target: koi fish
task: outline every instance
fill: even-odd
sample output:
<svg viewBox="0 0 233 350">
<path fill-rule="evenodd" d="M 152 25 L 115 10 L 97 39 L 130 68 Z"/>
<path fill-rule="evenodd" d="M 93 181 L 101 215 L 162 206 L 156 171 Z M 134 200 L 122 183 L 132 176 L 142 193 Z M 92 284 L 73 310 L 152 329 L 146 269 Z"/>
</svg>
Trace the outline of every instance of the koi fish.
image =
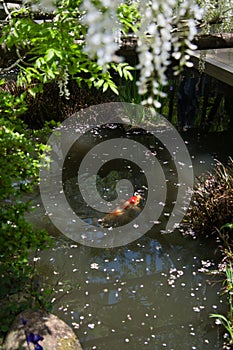
<svg viewBox="0 0 233 350">
<path fill-rule="evenodd" d="M 133 220 L 140 212 L 142 210 L 137 206 L 140 202 L 142 197 L 137 194 L 132 196 L 127 200 L 122 202 L 121 205 L 106 215 L 101 219 L 98 220 L 100 224 L 104 227 L 110 227 L 121 226 L 126 224 Z"/>
</svg>

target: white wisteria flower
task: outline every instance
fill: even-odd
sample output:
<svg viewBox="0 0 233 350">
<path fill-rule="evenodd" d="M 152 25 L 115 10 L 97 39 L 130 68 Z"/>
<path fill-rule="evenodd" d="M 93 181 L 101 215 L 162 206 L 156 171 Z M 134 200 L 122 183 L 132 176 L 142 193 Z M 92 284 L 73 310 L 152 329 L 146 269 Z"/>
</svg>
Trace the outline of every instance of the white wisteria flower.
<svg viewBox="0 0 233 350">
<path fill-rule="evenodd" d="M 138 39 L 137 48 L 139 63 L 137 67 L 140 71 L 140 76 L 137 83 L 139 94 L 148 96 L 142 103 L 157 108 L 161 105 L 158 99 L 165 96 L 163 88 L 167 83 L 167 70 L 172 58 L 177 61 L 176 71 L 178 75 L 184 65 L 191 66 L 190 55 L 195 48 L 192 41 L 197 32 L 196 25 L 196 20 L 200 20 L 204 12 L 200 9 L 195 0 L 185 0 L 177 2 L 177 0 L 136 0 L 141 17 L 139 29 L 136 34 Z M 115 53 L 118 48 L 117 39 L 121 30 L 121 25 L 117 18 L 117 11 L 120 4 L 125 2 L 122 0 L 99 0 L 97 5 L 92 0 L 84 0 L 82 8 L 84 14 L 82 20 L 87 27 L 87 33 L 85 39 L 86 44 L 84 48 L 91 58 L 97 58 L 97 63 L 105 69 L 108 62 L 119 62 L 120 58 Z"/>
<path fill-rule="evenodd" d="M 100 0 L 98 7 L 94 6 L 91 0 L 84 0 L 82 7 L 83 12 L 84 10 L 84 15 L 82 21 L 87 27 L 87 34 L 85 39 L 86 43 L 84 51 L 88 53 L 91 58 L 97 57 L 97 63 L 105 69 L 106 64 L 115 61 L 120 61 L 120 57 L 116 56 L 116 52 L 119 47 L 118 43 L 116 42 L 116 38 L 120 35 L 118 34 L 121 30 L 121 26 L 117 18 L 117 10 L 121 2 L 122 1 L 116 0 L 112 1 L 108 0 Z"/>
<path fill-rule="evenodd" d="M 147 92 L 149 86 L 149 96 L 143 103 L 159 108 L 160 104 L 156 97 L 161 95 L 160 86 L 165 85 L 167 81 L 166 74 L 166 70 L 170 62 L 171 40 L 171 32 L 172 28 L 171 25 L 173 13 L 173 8 L 176 4 L 176 0 L 154 0 L 149 2 L 146 7 L 141 1 L 140 7 L 141 19 L 141 25 L 138 34 L 139 38 L 137 52 L 138 50 L 139 63 L 138 67 L 141 73 L 138 83 L 139 93 L 144 94 Z"/>
<path fill-rule="evenodd" d="M 61 96 L 63 96 L 68 100 L 70 96 L 70 92 L 68 88 L 69 76 L 68 71 L 68 67 L 66 66 L 63 70 L 63 71 L 61 75 L 63 77 L 58 80 L 59 94 Z"/>
<path fill-rule="evenodd" d="M 161 88 L 167 84 L 167 80 L 166 71 L 171 62 L 171 52 L 173 51 L 172 56 L 178 61 L 177 68 L 177 74 L 184 65 L 191 66 L 190 59 L 190 53 L 196 47 L 191 43 L 196 33 L 196 28 L 195 19 L 201 20 L 202 12 L 193 0 L 184 0 L 177 5 L 177 0 L 151 0 L 146 7 L 144 2 L 140 3 L 141 25 L 138 34 L 139 38 L 138 43 L 138 51 L 140 75 L 138 83 L 139 93 L 144 94 L 148 93 L 148 98 L 142 103 L 144 104 L 156 107 L 160 107 L 159 97 L 164 97 L 164 93 Z M 177 27 L 177 31 L 182 30 L 183 40 L 173 31 L 173 27 Z M 183 17 L 187 18 L 185 26 L 181 20 Z"/>
</svg>

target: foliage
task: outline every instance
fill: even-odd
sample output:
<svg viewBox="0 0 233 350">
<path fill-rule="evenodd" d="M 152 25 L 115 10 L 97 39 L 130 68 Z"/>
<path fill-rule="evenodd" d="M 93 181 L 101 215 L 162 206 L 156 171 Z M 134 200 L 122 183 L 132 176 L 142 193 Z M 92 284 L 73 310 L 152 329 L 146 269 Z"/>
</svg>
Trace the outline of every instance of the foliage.
<svg viewBox="0 0 233 350">
<path fill-rule="evenodd" d="M 232 261 L 227 264 L 225 268 L 226 278 L 223 285 L 224 287 L 224 294 L 227 294 L 227 297 L 229 306 L 229 310 L 226 316 L 221 314 L 211 314 L 210 316 L 211 318 L 215 318 L 218 320 L 217 323 L 220 322 L 224 327 L 228 333 L 228 337 L 227 342 L 229 345 L 233 345 L 233 276 Z"/>
<path fill-rule="evenodd" d="M 231 0 L 212 1 L 194 0 L 174 1 L 176 0 L 129 1 L 87 0 L 83 1 L 57 0 L 51 11 L 44 16 L 48 20 L 36 21 L 37 15 L 41 18 L 39 1 L 31 1 L 23 2 L 19 9 L 4 7 L 7 19 L 3 22 L 0 43 L 5 50 L 16 51 L 16 58 L 10 68 L 20 65 L 19 83 L 28 87 L 28 92 L 34 96 L 37 91 L 41 91 L 44 84 L 53 81 L 58 83 L 61 95 L 69 98 L 68 80 L 75 80 L 79 86 L 86 83 L 88 88 L 93 87 L 105 90 L 110 89 L 117 94 L 118 90 L 112 74 L 114 70 L 118 73 L 122 72 L 125 79 L 132 79 L 129 65 L 124 63 L 123 67 L 118 51 L 119 45 L 122 38 L 132 33 L 137 38 L 138 66 L 140 73 L 138 81 L 139 93 L 145 97 L 144 104 L 160 107 L 160 101 L 156 98 L 167 96 L 159 87 L 167 84 L 166 73 L 172 59 L 177 75 L 185 65 L 190 66 L 190 56 L 195 48 L 192 43 L 195 34 L 201 35 L 218 31 L 232 32 L 233 22 Z"/>
<path fill-rule="evenodd" d="M 31 224 L 26 221 L 25 214 L 30 208 L 30 203 L 24 199 L 24 194 L 32 192 L 38 181 L 38 171 L 45 147 L 44 145 L 37 141 L 36 133 L 26 129 L 25 125 L 17 118 L 21 113 L 25 111 L 25 105 L 21 98 L 15 97 L 8 93 L 0 90 L 0 104 L 1 108 L 0 129 L 0 165 L 1 169 L 0 182 L 0 228 L 1 232 L 0 239 L 0 255 L 1 259 L 0 266 L 1 283 L 0 294 L 0 299 L 3 306 L 1 309 L 1 318 L 5 323 L 0 327 L 0 331 L 6 331 L 7 326 L 10 322 L 16 313 L 23 309 L 29 301 L 23 300 L 20 301 L 14 298 L 19 292 L 26 290 L 26 286 L 30 281 L 33 271 L 33 267 L 29 265 L 29 257 L 33 250 L 46 248 L 51 241 L 46 231 L 34 230 Z M 11 305 L 7 305 L 7 300 L 13 297 Z"/>
<path fill-rule="evenodd" d="M 93 86 L 104 91 L 109 88 L 117 94 L 117 87 L 112 74 L 112 70 L 122 64 L 117 52 L 121 38 L 133 33 L 138 39 L 137 47 L 140 73 L 138 82 L 139 93 L 145 96 L 145 92 L 150 93 L 143 102 L 156 107 L 161 105 L 156 96 L 165 96 L 158 86 L 167 84 L 166 71 L 170 64 L 172 59 L 176 65 L 176 74 L 186 65 L 190 66 L 190 56 L 195 48 L 192 43 L 195 33 L 199 35 L 216 32 L 232 32 L 233 22 L 231 0 L 206 1 L 202 0 L 192 0 L 178 1 L 172 0 L 156 1 L 115 1 L 101 0 L 97 1 L 87 0 L 83 1 L 57 0 L 51 11 L 44 16 L 48 20 L 36 21 L 37 15 L 41 18 L 39 1 L 31 1 L 23 2 L 19 9 L 4 7 L 7 19 L 3 22 L 0 43 L 6 50 L 16 50 L 17 57 L 11 67 L 20 65 L 20 84 L 28 85 L 28 91 L 34 96 L 38 90 L 41 91 L 43 84 L 53 81 L 57 81 L 61 94 L 68 98 L 70 94 L 67 84 L 70 79 L 75 80 L 79 86 L 85 82 L 89 88 Z M 130 67 L 127 63 L 122 71 L 125 79 L 131 78 Z"/>
<path fill-rule="evenodd" d="M 154 95 L 166 96 L 158 84 L 166 85 L 166 70 L 170 64 L 171 52 L 179 68 L 187 63 L 192 49 L 191 40 L 197 31 L 196 24 L 201 30 L 204 24 L 201 20 L 199 8 L 193 4 L 197 3 L 208 10 L 204 18 L 208 28 L 213 28 L 210 23 L 214 16 L 223 24 L 227 22 L 232 13 L 229 7 L 230 0 L 213 2 L 185 0 L 181 1 L 170 0 L 141 2 L 137 1 L 126 2 L 101 0 L 97 1 L 81 0 L 58 0 L 49 20 L 36 22 L 36 13 L 31 5 L 36 5 L 34 1 L 24 2 L 20 9 L 10 8 L 3 2 L 7 17 L 1 24 L 0 46 L 4 53 L 12 54 L 13 58 L 1 71 L 6 72 L 16 68 L 20 70 L 18 83 L 24 90 L 14 97 L 11 93 L 0 90 L 0 164 L 1 168 L 0 185 L 0 219 L 1 224 L 0 249 L 1 260 L 0 265 L 1 282 L 0 297 L 3 307 L 0 318 L 5 321 L 0 330 L 5 332 L 15 313 L 28 305 L 28 300 L 17 298 L 20 291 L 30 290 L 33 268 L 29 263 L 29 255 L 32 251 L 46 247 L 49 240 L 47 232 L 34 230 L 24 217 L 26 211 L 30 209 L 30 203 L 24 200 L 24 194 L 33 190 L 38 181 L 38 171 L 44 147 L 37 139 L 38 133 L 27 129 L 18 117 L 26 112 L 28 93 L 34 98 L 41 94 L 47 83 L 56 82 L 61 94 L 66 99 L 71 98 L 69 86 L 70 80 L 75 81 L 78 86 L 99 89 L 104 92 L 109 89 L 118 95 L 118 88 L 113 78 L 115 74 L 128 80 L 133 80 L 132 67 L 126 62 L 122 62 L 114 48 L 118 47 L 108 38 L 115 40 L 113 31 L 123 36 L 133 32 L 139 39 L 139 65 L 141 76 L 139 93 L 147 98 L 149 105 L 159 106 L 154 101 Z M 190 215 L 190 219 L 196 231 L 207 232 L 227 222 L 232 210 L 232 173 L 220 164 L 215 174 L 201 180 L 194 196 L 197 203 Z M 106 22 L 99 21 L 99 30 L 94 38 L 87 35 L 92 26 L 96 30 L 94 19 L 101 10 Z M 92 39 L 94 50 L 87 51 L 88 39 Z M 38 292 L 31 289 L 31 296 L 41 301 Z M 114 23 L 108 12 L 109 7 L 116 14 Z M 92 12 L 85 9 L 84 4 L 90 6 Z M 102 67 L 97 61 L 104 58 Z M 137 87 L 134 77 L 133 90 Z M 152 97 L 147 95 L 148 90 L 152 93 Z M 151 34 L 149 41 L 147 34 Z M 5 305 L 10 300 L 10 305 Z"/>
<path fill-rule="evenodd" d="M 222 243 L 221 248 L 223 258 L 219 265 L 217 271 L 211 271 L 210 274 L 216 275 L 223 275 L 223 290 L 222 294 L 227 296 L 227 300 L 229 308 L 226 315 L 220 314 L 211 314 L 210 317 L 216 319 L 216 324 L 223 326 L 227 332 L 226 336 L 224 336 L 225 340 L 224 348 L 229 349 L 233 344 L 233 270 L 232 266 L 233 262 L 233 258 L 232 241 L 231 236 L 233 232 L 233 223 L 228 223 L 224 225 L 218 231 L 218 233 Z"/>
<path fill-rule="evenodd" d="M 204 235 L 216 234 L 218 230 L 232 219 L 233 205 L 233 161 L 231 158 L 228 166 L 225 166 L 218 161 L 214 170 L 214 173 L 205 174 L 199 177 L 193 191 L 193 204 L 188 214 L 188 220 L 197 235 L 205 234 Z"/>
<path fill-rule="evenodd" d="M 204 33 L 217 32 L 219 33 L 224 32 L 232 32 L 233 26 L 233 16 L 232 1 L 230 0 L 218 0 L 206 2 L 205 0 L 199 0 L 201 7 L 205 9 L 203 19 L 205 25 L 203 25 L 203 29 Z"/>
<path fill-rule="evenodd" d="M 117 14 L 118 12 L 118 17 L 123 26 L 122 29 L 123 34 L 127 35 L 128 32 L 131 31 L 135 34 L 139 28 L 140 18 L 141 20 L 141 15 L 138 9 L 137 3 L 133 2 L 130 4 L 122 4 L 118 7 Z"/>
<path fill-rule="evenodd" d="M 109 88 L 117 94 L 117 89 L 110 72 L 112 68 L 127 79 L 132 79 L 130 72 L 131 67 L 125 63 L 114 64 L 110 63 L 105 71 L 97 64 L 96 60 L 90 59 L 84 49 L 84 36 L 86 32 L 86 26 L 81 22 L 82 13 L 81 6 L 81 1 L 74 2 L 68 1 L 57 1 L 56 15 L 53 20 L 40 23 L 34 21 L 34 16 L 26 4 L 17 11 L 15 9 L 10 18 L 8 24 L 3 27 L 0 43 L 5 45 L 9 50 L 16 47 L 18 51 L 20 66 L 20 70 L 19 83 L 28 87 L 28 92 L 35 97 L 36 92 L 41 91 L 43 85 L 51 81 L 57 81 L 60 89 L 60 93 L 69 99 L 68 81 L 71 79 L 75 80 L 80 87 L 84 82 L 90 89 L 93 85 L 96 89 L 102 88 L 104 92 Z"/>
<path fill-rule="evenodd" d="M 54 122 L 58 123 L 63 121 L 67 118 L 81 109 L 82 109 L 95 104 L 100 104 L 108 102 L 118 101 L 118 96 L 110 89 L 103 94 L 102 91 L 95 88 L 88 89 L 84 87 L 79 88 L 75 81 L 69 81 L 68 87 L 70 94 L 70 98 L 67 100 L 64 96 L 60 96 L 57 82 L 53 82 L 46 84 L 44 84 L 42 92 L 38 92 L 35 97 L 34 97 L 27 93 L 27 87 L 18 87 L 15 81 L 8 81 L 0 87 L 3 91 L 8 92 L 17 97 L 23 94 L 25 103 L 25 111 L 20 115 L 20 119 L 22 119 L 29 128 L 34 129 L 42 128 L 39 137 L 42 137 L 45 131 L 45 125 L 48 121 L 50 133 L 52 128 L 55 127 Z"/>
</svg>

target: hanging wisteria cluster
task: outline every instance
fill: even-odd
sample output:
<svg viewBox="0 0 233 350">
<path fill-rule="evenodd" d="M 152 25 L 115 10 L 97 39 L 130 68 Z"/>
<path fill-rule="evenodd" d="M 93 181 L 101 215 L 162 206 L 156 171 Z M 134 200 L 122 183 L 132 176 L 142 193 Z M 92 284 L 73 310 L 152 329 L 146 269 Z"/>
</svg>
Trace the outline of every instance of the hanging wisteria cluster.
<svg viewBox="0 0 233 350">
<path fill-rule="evenodd" d="M 185 0 L 181 1 L 173 0 L 157 0 L 143 1 L 137 0 L 136 3 L 141 16 L 140 28 L 135 34 L 138 39 L 138 46 L 137 46 L 139 61 L 138 68 L 140 71 L 140 77 L 138 83 L 138 89 L 140 94 L 147 96 L 143 103 L 149 105 L 156 107 L 160 106 L 158 98 L 164 96 L 161 87 L 167 83 L 166 71 L 171 61 L 171 51 L 173 57 L 177 62 L 176 72 L 178 73 L 184 65 L 191 65 L 189 60 L 191 51 L 195 48 L 191 43 L 194 36 L 197 33 L 195 20 L 200 20 L 203 13 L 194 0 Z M 122 29 L 117 17 L 117 10 L 122 1 L 118 0 L 113 1 L 109 0 L 102 0 L 98 1 L 98 6 L 94 5 L 91 0 L 85 0 L 83 7 L 85 14 L 83 21 L 88 27 L 86 38 L 86 44 L 85 49 L 91 57 L 97 57 L 97 63 L 104 67 L 110 62 L 116 61 L 116 51 L 118 47 L 116 40 L 117 35 Z"/>
<path fill-rule="evenodd" d="M 88 53 L 91 58 L 97 57 L 97 63 L 105 69 L 106 64 L 110 62 L 118 61 L 121 59 L 115 55 L 118 48 L 117 37 L 121 30 L 121 26 L 117 18 L 117 10 L 122 1 L 118 0 L 101 0 L 98 2 L 98 6 L 95 6 L 91 0 L 84 0 L 82 7 L 83 12 L 84 10 L 84 15 L 82 20 L 83 24 L 87 25 L 87 34 L 85 39 L 86 43 L 84 50 Z"/>
<path fill-rule="evenodd" d="M 141 26 L 138 35 L 138 51 L 139 63 L 138 67 L 141 73 L 138 83 L 139 91 L 140 94 L 145 94 L 149 91 L 149 96 L 145 102 L 143 103 L 160 107 L 159 101 L 154 96 L 161 96 L 162 92 L 159 87 L 166 84 L 166 69 L 170 62 L 171 42 L 173 8 L 176 4 L 176 0 L 159 1 L 151 1 L 146 7 L 141 4 L 140 7 L 140 11 L 142 14 Z"/>
</svg>

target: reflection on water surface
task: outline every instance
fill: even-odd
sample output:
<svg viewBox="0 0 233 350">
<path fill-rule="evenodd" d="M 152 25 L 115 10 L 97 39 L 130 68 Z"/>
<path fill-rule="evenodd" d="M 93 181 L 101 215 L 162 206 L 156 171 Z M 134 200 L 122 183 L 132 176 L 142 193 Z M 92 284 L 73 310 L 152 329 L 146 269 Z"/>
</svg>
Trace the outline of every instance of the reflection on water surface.
<svg viewBox="0 0 233 350">
<path fill-rule="evenodd" d="M 62 318 L 76 330 L 84 349 L 118 349 L 189 349 L 221 349 L 221 338 L 213 320 L 209 318 L 209 314 L 221 310 L 221 299 L 218 294 L 219 286 L 210 285 L 208 281 L 209 277 L 202 272 L 204 266 L 212 264 L 214 245 L 206 247 L 206 242 L 202 242 L 188 238 L 184 238 L 177 232 L 169 235 L 150 237 L 143 237 L 131 245 L 109 250 L 97 249 L 84 246 L 71 245 L 69 241 L 61 243 L 52 251 L 41 252 L 41 269 L 43 273 L 44 282 L 55 287 L 56 292 L 53 302 L 54 308 L 53 312 Z M 151 231 L 150 236 L 155 235 Z"/>
<path fill-rule="evenodd" d="M 183 350 L 192 349 L 203 350 L 222 349 L 222 338 L 221 329 L 214 324 L 214 320 L 209 318 L 210 313 L 226 312 L 226 306 L 225 301 L 219 292 L 220 288 L 219 284 L 208 283 L 214 279 L 203 272 L 206 268 L 215 269 L 218 251 L 216 243 L 205 240 L 200 240 L 182 236 L 178 230 L 170 234 L 160 234 L 155 226 L 150 232 L 136 241 L 128 245 L 112 249 L 100 249 L 79 245 L 63 236 L 58 238 L 54 249 L 41 252 L 39 266 L 42 273 L 42 284 L 53 287 L 55 291 L 53 301 L 53 312 L 73 327 L 79 338 L 84 350 L 98 349 L 103 350 L 127 350 L 156 349 Z M 190 147 L 190 152 L 193 160 L 195 173 L 199 174 L 212 166 L 214 156 L 194 142 Z M 200 149 L 197 153 L 195 147 Z"/>
</svg>

